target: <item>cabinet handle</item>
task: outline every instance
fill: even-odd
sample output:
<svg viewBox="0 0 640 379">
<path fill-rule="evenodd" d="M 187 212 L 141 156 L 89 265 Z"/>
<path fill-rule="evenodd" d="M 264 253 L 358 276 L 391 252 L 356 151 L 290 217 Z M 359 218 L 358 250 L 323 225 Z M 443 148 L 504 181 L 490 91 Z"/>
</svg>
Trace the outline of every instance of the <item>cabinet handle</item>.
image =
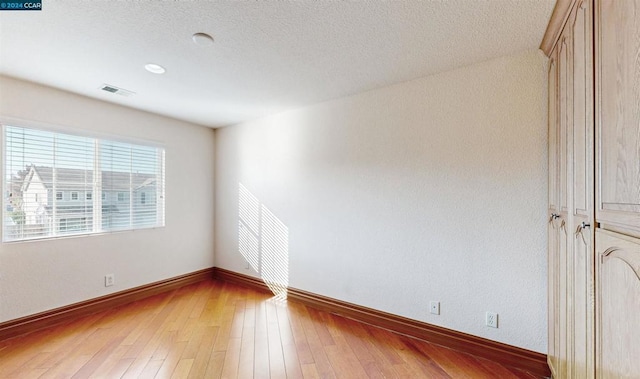
<svg viewBox="0 0 640 379">
<path fill-rule="evenodd" d="M 588 228 L 590 228 L 590 224 L 583 221 L 581 224 L 579 224 L 575 233 L 577 235 L 581 233 L 583 229 Z"/>
<path fill-rule="evenodd" d="M 584 243 L 587 244 L 587 242 L 582 232 L 585 228 L 590 228 L 590 224 L 583 221 L 581 224 L 579 224 L 577 228 L 575 233 L 575 237 L 581 236 Z"/>
</svg>

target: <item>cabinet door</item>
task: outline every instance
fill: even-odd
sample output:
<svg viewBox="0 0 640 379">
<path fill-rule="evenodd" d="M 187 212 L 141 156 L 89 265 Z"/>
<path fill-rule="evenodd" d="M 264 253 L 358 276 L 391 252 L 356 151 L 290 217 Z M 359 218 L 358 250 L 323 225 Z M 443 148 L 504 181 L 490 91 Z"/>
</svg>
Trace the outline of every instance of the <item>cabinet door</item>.
<svg viewBox="0 0 640 379">
<path fill-rule="evenodd" d="M 592 31 L 592 10 L 591 1 L 584 0 L 578 2 L 569 20 L 572 33 L 572 120 L 572 124 L 568 129 L 570 133 L 570 174 L 571 182 L 570 197 L 570 219 L 568 223 L 573 234 L 570 253 L 569 266 L 571 312 L 569 354 L 569 376 L 579 378 L 593 378 L 595 374 L 595 339 L 594 318 L 595 264 L 593 244 L 594 233 L 592 228 L 594 213 L 594 177 L 593 106 L 592 85 L 593 81 Z"/>
<path fill-rule="evenodd" d="M 558 328 L 556 332 L 558 336 L 558 347 L 557 352 L 558 360 L 557 373 L 559 377 L 567 377 L 569 368 L 568 364 L 570 345 L 568 333 L 570 322 L 569 316 L 571 303 L 570 299 L 569 282 L 570 265 L 569 257 L 570 246 L 572 242 L 568 228 L 571 188 L 569 179 L 570 157 L 569 133 L 572 113 L 569 107 L 571 103 L 571 74 L 570 37 L 566 30 L 559 46 L 558 77 L 558 101 L 559 105 L 558 112 L 558 138 L 557 142 L 558 160 L 558 191 L 559 215 L 557 232 L 558 246 L 557 260 L 558 278 L 557 286 L 558 306 L 557 310 Z"/>
<path fill-rule="evenodd" d="M 558 287 L 559 280 L 558 237 L 558 224 L 556 218 L 559 213 L 558 198 L 558 137 L 557 114 L 558 105 L 557 86 L 558 68 L 555 54 L 550 60 L 548 76 L 548 110 L 549 114 L 548 121 L 548 137 L 549 141 L 548 154 L 549 173 L 548 184 L 548 194 L 549 202 L 548 215 L 549 219 L 548 228 L 548 363 L 554 376 L 557 376 L 559 340 L 558 311 L 559 306 Z"/>
<path fill-rule="evenodd" d="M 598 317 L 597 338 L 597 360 L 596 365 L 599 378 L 607 379 L 636 378 L 640 377 L 640 239 L 630 237 L 599 229 L 596 233 L 596 241 L 598 258 L 597 313 Z"/>
<path fill-rule="evenodd" d="M 598 64 L 596 89 L 598 89 L 596 101 L 598 112 L 597 126 L 599 138 L 598 177 L 599 187 L 597 201 L 597 218 L 604 228 L 622 231 L 627 234 L 640 235 L 640 66 L 639 62 L 640 50 L 640 0 L 599 0 L 597 10 L 597 25 L 596 52 Z"/>
</svg>

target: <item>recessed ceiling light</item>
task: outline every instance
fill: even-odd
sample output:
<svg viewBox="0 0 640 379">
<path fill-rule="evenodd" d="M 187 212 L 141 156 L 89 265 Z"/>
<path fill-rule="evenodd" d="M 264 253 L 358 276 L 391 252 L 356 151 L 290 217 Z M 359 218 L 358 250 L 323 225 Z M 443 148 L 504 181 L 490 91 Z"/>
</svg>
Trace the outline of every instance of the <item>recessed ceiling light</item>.
<svg viewBox="0 0 640 379">
<path fill-rule="evenodd" d="M 157 74 L 162 74 L 166 72 L 165 68 L 157 64 L 151 63 L 149 63 L 144 66 L 146 70 L 152 73 Z"/>
<path fill-rule="evenodd" d="M 204 33 L 194 33 L 192 37 L 193 42 L 198 45 L 204 46 L 208 46 L 213 45 L 214 41 L 213 37 L 208 34 Z"/>
</svg>

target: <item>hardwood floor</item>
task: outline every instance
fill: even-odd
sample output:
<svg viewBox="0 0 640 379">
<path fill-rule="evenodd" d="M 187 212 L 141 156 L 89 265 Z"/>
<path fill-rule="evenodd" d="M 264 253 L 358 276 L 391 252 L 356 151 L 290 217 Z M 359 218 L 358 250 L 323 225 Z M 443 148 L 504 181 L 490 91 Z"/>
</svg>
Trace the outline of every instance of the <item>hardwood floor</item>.
<svg viewBox="0 0 640 379">
<path fill-rule="evenodd" d="M 257 291 L 225 282 L 212 280 L 195 284 L 24 336 L 0 342 L 0 378 L 403 378 L 536 378 L 532 375 L 486 360 L 397 334 L 312 308 L 292 301 L 279 300 Z"/>
</svg>

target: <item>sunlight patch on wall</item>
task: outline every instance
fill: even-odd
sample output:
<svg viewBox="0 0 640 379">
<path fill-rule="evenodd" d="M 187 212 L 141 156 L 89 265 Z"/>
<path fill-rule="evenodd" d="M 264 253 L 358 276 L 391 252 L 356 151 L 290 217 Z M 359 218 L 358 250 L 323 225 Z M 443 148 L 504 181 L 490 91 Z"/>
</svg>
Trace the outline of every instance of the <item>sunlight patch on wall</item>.
<svg viewBox="0 0 640 379">
<path fill-rule="evenodd" d="M 239 214 L 240 220 L 256 234 L 259 232 L 259 223 L 260 201 L 247 189 L 241 184 L 239 184 Z"/>
<path fill-rule="evenodd" d="M 267 208 L 263 205 L 261 209 L 262 244 L 261 245 L 261 276 L 267 285 L 276 296 L 286 298 L 288 283 L 288 228 Z"/>
<path fill-rule="evenodd" d="M 249 264 L 251 268 L 257 272 L 259 271 L 259 242 L 257 236 L 241 221 L 239 221 L 239 250 L 242 255 Z"/>
<path fill-rule="evenodd" d="M 252 269 L 257 272 L 266 284 L 278 299 L 286 299 L 288 284 L 288 247 L 288 227 L 272 213 L 265 205 L 261 205 L 259 200 L 245 186 L 239 183 L 239 203 L 238 244 L 239 251 Z"/>
</svg>

